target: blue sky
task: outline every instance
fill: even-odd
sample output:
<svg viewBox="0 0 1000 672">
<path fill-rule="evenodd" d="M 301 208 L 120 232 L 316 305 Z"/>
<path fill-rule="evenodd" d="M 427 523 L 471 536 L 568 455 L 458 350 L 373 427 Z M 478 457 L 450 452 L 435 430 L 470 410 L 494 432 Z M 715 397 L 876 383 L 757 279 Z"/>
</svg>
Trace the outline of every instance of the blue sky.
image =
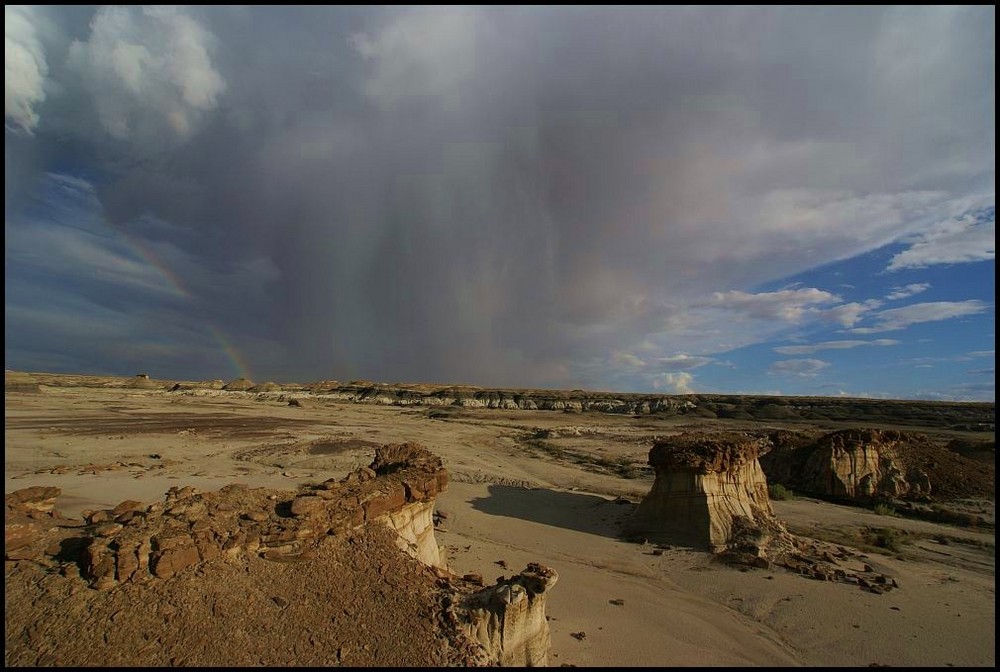
<svg viewBox="0 0 1000 672">
<path fill-rule="evenodd" d="M 995 18 L 994 7 L 263 7 L 73 7 L 5 7 L 5 367 L 19 370 L 129 375 L 141 372 L 165 379 L 368 380 L 631 391 L 851 396 L 992 401 L 995 397 Z"/>
</svg>

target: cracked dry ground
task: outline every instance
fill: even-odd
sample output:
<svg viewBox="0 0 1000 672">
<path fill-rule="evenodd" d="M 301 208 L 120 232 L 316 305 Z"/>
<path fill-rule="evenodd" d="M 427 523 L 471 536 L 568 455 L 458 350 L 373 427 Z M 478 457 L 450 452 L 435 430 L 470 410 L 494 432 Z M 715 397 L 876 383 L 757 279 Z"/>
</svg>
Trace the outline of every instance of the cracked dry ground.
<svg viewBox="0 0 1000 672">
<path fill-rule="evenodd" d="M 444 620 L 446 593 L 439 587 L 433 570 L 408 557 L 394 545 L 391 530 L 374 524 L 350 534 L 325 538 L 307 562 L 273 562 L 248 553 L 235 560 L 214 560 L 166 580 L 124 584 L 104 593 L 89 588 L 74 564 L 62 564 L 62 572 L 31 562 L 5 563 L 5 666 L 417 666 L 460 665 L 464 662 Z"/>
</svg>

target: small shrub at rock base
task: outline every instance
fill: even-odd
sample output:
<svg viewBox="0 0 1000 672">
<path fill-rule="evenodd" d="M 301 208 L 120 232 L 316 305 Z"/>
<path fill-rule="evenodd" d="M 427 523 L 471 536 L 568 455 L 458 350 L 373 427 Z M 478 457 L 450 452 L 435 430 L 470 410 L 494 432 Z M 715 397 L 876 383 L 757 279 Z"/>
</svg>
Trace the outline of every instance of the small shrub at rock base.
<svg viewBox="0 0 1000 672">
<path fill-rule="evenodd" d="M 793 492 L 781 484 L 775 483 L 768 487 L 769 498 L 772 500 L 790 500 L 794 498 Z"/>
<path fill-rule="evenodd" d="M 877 504 L 874 508 L 874 514 L 882 516 L 892 516 L 894 517 L 898 515 L 894 508 L 888 505 L 884 504 Z"/>
</svg>

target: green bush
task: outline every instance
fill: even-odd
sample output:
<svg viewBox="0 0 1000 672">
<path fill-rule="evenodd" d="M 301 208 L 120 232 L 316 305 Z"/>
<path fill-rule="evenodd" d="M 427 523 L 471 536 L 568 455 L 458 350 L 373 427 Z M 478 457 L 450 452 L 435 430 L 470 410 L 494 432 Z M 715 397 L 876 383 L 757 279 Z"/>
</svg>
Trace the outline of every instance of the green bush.
<svg viewBox="0 0 1000 672">
<path fill-rule="evenodd" d="M 874 508 L 874 513 L 881 516 L 888 516 L 897 517 L 898 515 L 894 508 L 888 505 L 884 504 L 877 504 Z"/>
<path fill-rule="evenodd" d="M 794 498 L 793 492 L 782 485 L 778 483 L 776 483 L 769 486 L 768 489 L 769 496 L 771 500 L 790 500 Z"/>
<path fill-rule="evenodd" d="M 908 539 L 908 534 L 901 530 L 894 528 L 876 528 L 869 529 L 867 535 L 871 543 L 878 547 L 886 549 L 893 552 L 899 552 L 902 546 Z"/>
</svg>

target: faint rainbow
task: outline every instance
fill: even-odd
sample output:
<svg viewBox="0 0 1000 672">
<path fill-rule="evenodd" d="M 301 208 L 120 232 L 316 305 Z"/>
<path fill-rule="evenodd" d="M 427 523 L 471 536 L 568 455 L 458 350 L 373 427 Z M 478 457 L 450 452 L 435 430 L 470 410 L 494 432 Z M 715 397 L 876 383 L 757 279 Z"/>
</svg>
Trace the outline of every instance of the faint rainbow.
<svg viewBox="0 0 1000 672">
<path fill-rule="evenodd" d="M 161 274 L 171 288 L 187 301 L 191 301 L 193 297 L 176 274 L 143 242 L 128 234 L 122 228 L 116 228 L 122 239 L 142 260 Z M 240 377 L 252 380 L 249 368 L 245 361 L 231 341 L 218 327 L 206 320 L 205 325 L 232 366 Z"/>
</svg>

